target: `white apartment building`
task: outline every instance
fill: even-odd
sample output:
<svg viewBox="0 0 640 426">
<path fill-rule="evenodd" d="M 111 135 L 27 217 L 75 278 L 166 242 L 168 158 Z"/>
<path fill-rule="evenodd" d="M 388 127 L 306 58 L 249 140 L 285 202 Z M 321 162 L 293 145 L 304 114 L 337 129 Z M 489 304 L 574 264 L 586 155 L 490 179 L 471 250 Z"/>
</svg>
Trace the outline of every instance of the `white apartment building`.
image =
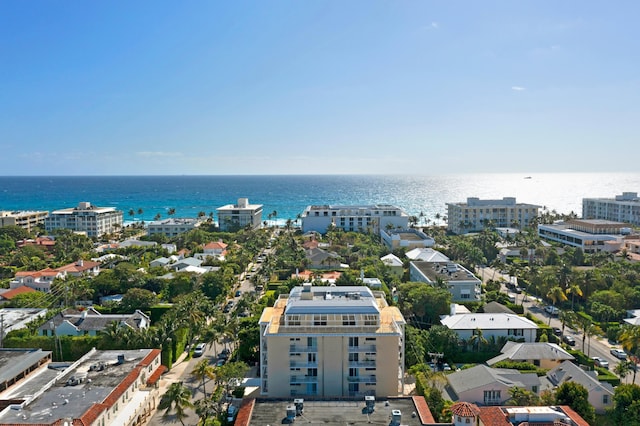
<svg viewBox="0 0 640 426">
<path fill-rule="evenodd" d="M 472 273 L 461 265 L 451 262 L 442 262 L 412 261 L 410 264 L 410 281 L 417 282 L 423 282 L 433 286 L 437 286 L 440 280 L 452 294 L 451 302 L 476 302 L 481 300 L 481 286 L 482 282 Z"/>
<path fill-rule="evenodd" d="M 201 220 L 193 218 L 169 218 L 164 220 L 154 221 L 149 223 L 147 229 L 147 233 L 149 236 L 161 234 L 169 237 L 174 237 L 186 232 L 187 232 L 200 226 Z"/>
<path fill-rule="evenodd" d="M 245 228 L 244 227 L 249 226 L 253 229 L 256 229 L 260 227 L 262 223 L 262 219 L 263 205 L 259 204 L 250 204 L 248 198 L 239 198 L 236 205 L 231 204 L 220 207 L 216 209 L 218 216 L 218 223 L 221 231 L 226 231 Z"/>
<path fill-rule="evenodd" d="M 541 238 L 552 241 L 579 248 L 586 253 L 593 253 L 601 251 L 606 251 L 611 252 L 620 248 L 625 238 L 630 235 L 631 231 L 627 224 L 607 220 L 597 219 L 575 219 L 565 222 L 561 222 L 553 224 L 542 224 L 538 225 L 538 234 Z"/>
<path fill-rule="evenodd" d="M 316 205 L 308 206 L 302 214 L 302 233 L 313 231 L 325 234 L 331 225 L 346 231 L 371 232 L 378 235 L 382 229 L 407 229 L 409 217 L 401 208 L 386 204 L 377 204 L 375 205 L 356 205 L 352 206 L 336 205 Z"/>
<path fill-rule="evenodd" d="M 473 197 L 468 197 L 466 203 L 447 203 L 448 209 L 448 230 L 456 234 L 461 234 L 471 232 L 477 232 L 483 230 L 487 223 L 491 223 L 495 227 L 509 227 L 522 229 L 528 226 L 532 220 L 538 216 L 540 206 L 531 204 L 516 203 L 516 197 L 505 197 L 501 200 L 483 200 Z"/>
<path fill-rule="evenodd" d="M 376 396 L 381 397 L 402 395 L 404 385 L 404 331 L 406 322 L 398 309 L 387 304 L 383 293 L 373 291 L 365 286 L 313 286 L 309 283 L 292 290 L 289 295 L 280 295 L 274 306 L 264 309 L 260 320 L 261 376 L 261 394 L 273 398 L 285 398 L 297 396 L 342 397 Z"/>
<path fill-rule="evenodd" d="M 640 227 L 640 199 L 637 192 L 624 192 L 623 194 L 614 196 L 616 198 L 584 198 L 582 202 L 582 215 L 584 219 L 601 219 L 627 223 Z"/>
<path fill-rule="evenodd" d="M 58 229 L 68 229 L 77 232 L 85 233 L 89 237 L 101 237 L 102 235 L 117 232 L 122 228 L 123 222 L 123 212 L 111 207 L 97 207 L 88 202 L 80 202 L 76 207 L 53 211 L 45 220 L 45 229 L 49 232 Z"/>
<path fill-rule="evenodd" d="M 18 226 L 30 232 L 37 226 L 44 224 L 45 220 L 48 215 L 48 211 L 0 211 L 0 227 L 9 226 Z"/>
</svg>

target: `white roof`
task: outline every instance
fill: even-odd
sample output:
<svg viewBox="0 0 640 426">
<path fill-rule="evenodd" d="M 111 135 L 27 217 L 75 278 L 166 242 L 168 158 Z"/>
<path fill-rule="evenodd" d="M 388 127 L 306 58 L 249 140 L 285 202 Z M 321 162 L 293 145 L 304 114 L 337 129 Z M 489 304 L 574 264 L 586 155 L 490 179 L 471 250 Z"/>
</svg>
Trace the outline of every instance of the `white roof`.
<svg viewBox="0 0 640 426">
<path fill-rule="evenodd" d="M 403 263 L 401 259 L 396 256 L 392 253 L 389 254 L 380 258 L 381 261 L 387 265 L 392 266 L 403 266 Z"/>
<path fill-rule="evenodd" d="M 442 324 L 453 330 L 473 330 L 478 328 L 483 330 L 498 329 L 537 329 L 538 327 L 533 321 L 515 314 L 497 313 L 472 313 L 470 314 L 464 314 L 444 316 L 441 320 Z"/>
<path fill-rule="evenodd" d="M 433 262 L 448 262 L 450 259 L 443 254 L 431 248 L 416 248 L 409 251 L 405 254 L 408 259 L 415 260 L 419 260 Z"/>
</svg>

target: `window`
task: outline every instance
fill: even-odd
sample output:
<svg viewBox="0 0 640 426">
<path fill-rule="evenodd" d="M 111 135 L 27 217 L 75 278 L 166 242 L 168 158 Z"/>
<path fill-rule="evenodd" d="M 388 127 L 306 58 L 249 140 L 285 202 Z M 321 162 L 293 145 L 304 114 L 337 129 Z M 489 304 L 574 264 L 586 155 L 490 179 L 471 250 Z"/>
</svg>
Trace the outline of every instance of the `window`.
<svg viewBox="0 0 640 426">
<path fill-rule="evenodd" d="M 308 353 L 307 356 L 307 360 L 309 363 L 313 363 L 317 362 L 317 354 L 315 353 Z"/>
<path fill-rule="evenodd" d="M 345 326 L 356 326 L 355 315 L 349 315 L 342 315 L 342 325 Z"/>
<path fill-rule="evenodd" d="M 318 373 L 318 372 L 317 368 L 309 368 L 307 372 L 307 376 L 312 377 L 317 377 Z"/>
<path fill-rule="evenodd" d="M 609 404 L 609 396 L 608 394 L 604 394 L 602 400 L 604 405 L 605 404 Z"/>
<path fill-rule="evenodd" d="M 501 401 L 501 391 L 499 390 L 487 390 L 489 391 L 484 391 L 484 401 L 485 405 L 495 405 L 500 403 Z"/>
<path fill-rule="evenodd" d="M 355 377 L 359 376 L 359 372 L 358 368 L 349 368 L 349 377 Z"/>
<path fill-rule="evenodd" d="M 307 337 L 307 347 L 317 347 L 317 337 Z"/>
<path fill-rule="evenodd" d="M 314 326 L 326 326 L 327 324 L 327 315 L 325 314 L 315 314 L 314 317 Z"/>
<path fill-rule="evenodd" d="M 358 347 L 359 345 L 359 338 L 357 337 L 349 337 L 349 347 Z"/>
<path fill-rule="evenodd" d="M 359 354 L 357 353 L 349 353 L 349 358 L 347 359 L 351 362 L 358 362 L 359 358 Z"/>
<path fill-rule="evenodd" d="M 300 326 L 300 315 L 289 315 L 288 318 L 288 325 L 293 326 Z"/>
<path fill-rule="evenodd" d="M 367 326 L 376 326 L 378 325 L 377 316 L 375 315 L 364 315 L 364 325 Z"/>
</svg>

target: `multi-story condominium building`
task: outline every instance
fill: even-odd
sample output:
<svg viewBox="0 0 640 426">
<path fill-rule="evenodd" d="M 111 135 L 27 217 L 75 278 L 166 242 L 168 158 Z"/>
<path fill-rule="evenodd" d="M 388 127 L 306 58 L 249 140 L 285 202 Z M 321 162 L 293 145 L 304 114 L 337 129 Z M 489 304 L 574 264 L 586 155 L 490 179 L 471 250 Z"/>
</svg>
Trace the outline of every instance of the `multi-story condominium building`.
<svg viewBox="0 0 640 426">
<path fill-rule="evenodd" d="M 636 226 L 640 226 L 640 199 L 637 192 L 625 192 L 621 195 L 616 195 L 614 199 L 608 198 L 584 198 L 582 202 L 582 215 L 584 219 L 602 219 L 628 223 Z"/>
<path fill-rule="evenodd" d="M 538 225 L 538 235 L 542 238 L 582 249 L 586 253 L 593 253 L 601 251 L 615 251 L 621 247 L 625 238 L 631 234 L 631 230 L 627 224 L 607 220 L 595 219 L 575 219 L 565 222 L 550 224 L 542 224 Z"/>
<path fill-rule="evenodd" d="M 77 232 L 85 233 L 89 237 L 100 237 L 105 234 L 108 234 L 120 231 L 123 224 L 123 212 L 111 207 L 97 207 L 88 202 L 80 202 L 76 207 L 53 211 L 45 220 L 45 229 L 49 232 L 58 229 L 68 229 Z"/>
<path fill-rule="evenodd" d="M 183 233 L 187 232 L 200 226 L 201 220 L 193 218 L 170 218 L 161 220 L 148 223 L 147 232 L 148 236 L 157 235 L 164 235 L 168 237 L 174 237 Z"/>
<path fill-rule="evenodd" d="M 397 396 L 403 392 L 405 319 L 397 308 L 388 306 L 383 292 L 375 292 L 365 286 L 314 286 L 307 283 L 300 287 L 296 287 L 287 295 L 280 295 L 274 306 L 264 309 L 260 320 L 261 376 L 261 394 L 270 397 L 283 398 L 297 396 L 340 397 L 373 396 Z"/>
<path fill-rule="evenodd" d="M 387 230 L 383 228 L 380 230 L 380 234 L 383 241 L 389 249 L 394 250 L 398 248 L 404 248 L 408 250 L 416 248 L 425 248 L 432 247 L 435 243 L 434 239 L 418 229 L 413 229 Z"/>
<path fill-rule="evenodd" d="M 45 220 L 48 215 L 48 211 L 0 211 L 0 227 L 7 226 L 18 226 L 25 229 L 30 232 L 38 225 L 44 224 Z"/>
<path fill-rule="evenodd" d="M 240 229 L 244 228 L 248 226 L 255 230 L 260 227 L 262 223 L 262 219 L 263 205 L 259 204 L 250 204 L 248 198 L 239 198 L 236 205 L 231 204 L 220 207 L 216 209 L 218 216 L 218 223 L 221 231 L 226 231 Z"/>
<path fill-rule="evenodd" d="M 377 235 L 383 229 L 408 229 L 409 216 L 400 208 L 385 204 L 376 205 L 356 205 L 352 206 L 336 205 L 316 205 L 308 206 L 302 214 L 302 233 L 313 231 L 325 234 L 331 225 L 346 231 L 371 232 Z"/>
<path fill-rule="evenodd" d="M 538 216 L 540 206 L 530 204 L 516 203 L 515 197 L 505 197 L 501 200 L 480 200 L 479 198 L 469 197 L 466 203 L 447 203 L 448 209 L 448 230 L 454 233 L 459 234 L 481 231 L 487 226 L 498 227 L 509 227 L 521 229 L 528 226 L 532 220 Z"/>
<path fill-rule="evenodd" d="M 62 426 L 67 425 L 104 426 L 137 426 L 146 424 L 160 401 L 159 381 L 161 374 L 167 370 L 161 363 L 160 349 L 116 350 L 101 351 L 93 349 L 81 358 L 64 368 L 47 368 L 52 358 L 50 352 L 31 349 L 1 349 L 0 358 L 6 361 L 1 377 L 7 381 L 0 385 L 0 398 L 3 402 L 0 411 L 0 425 Z"/>
<path fill-rule="evenodd" d="M 433 286 L 438 286 L 439 282 L 445 285 L 452 295 L 452 302 L 475 302 L 481 300 L 481 286 L 482 282 L 472 273 L 461 265 L 451 262 L 412 261 L 410 264 L 410 280 L 414 282 L 424 282 Z"/>
</svg>

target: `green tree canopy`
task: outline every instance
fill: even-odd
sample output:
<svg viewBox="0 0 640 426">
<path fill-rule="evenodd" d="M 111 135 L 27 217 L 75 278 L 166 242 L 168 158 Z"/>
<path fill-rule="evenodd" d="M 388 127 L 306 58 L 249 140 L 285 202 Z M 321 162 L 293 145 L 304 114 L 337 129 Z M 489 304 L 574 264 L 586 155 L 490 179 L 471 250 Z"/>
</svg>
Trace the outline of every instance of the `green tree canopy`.
<svg viewBox="0 0 640 426">
<path fill-rule="evenodd" d="M 449 314 L 450 310 L 451 294 L 447 289 L 435 288 L 428 284 L 417 282 L 411 282 L 402 284 L 398 287 L 398 293 L 400 308 L 405 316 L 419 326 L 425 328 L 431 325 L 435 325 L 440 323 L 440 316 Z"/>
<path fill-rule="evenodd" d="M 588 400 L 588 390 L 581 384 L 574 382 L 565 382 L 559 386 L 556 392 L 556 403 L 560 405 L 568 405 L 585 419 L 590 424 L 594 422 L 595 418 L 595 410 Z"/>
</svg>

